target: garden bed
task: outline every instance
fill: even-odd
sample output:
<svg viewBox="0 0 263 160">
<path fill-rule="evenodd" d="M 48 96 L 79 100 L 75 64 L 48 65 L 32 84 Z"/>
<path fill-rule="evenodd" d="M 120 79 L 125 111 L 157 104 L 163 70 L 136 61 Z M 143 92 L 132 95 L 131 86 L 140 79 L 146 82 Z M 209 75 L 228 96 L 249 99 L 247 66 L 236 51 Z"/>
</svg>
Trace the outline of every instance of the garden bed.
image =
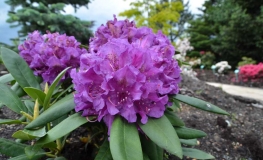
<svg viewBox="0 0 263 160">
<path fill-rule="evenodd" d="M 240 97 L 228 95 L 228 94 L 217 88 L 208 85 L 204 82 L 200 80 L 194 80 L 184 76 L 181 85 L 181 93 L 203 99 L 229 112 L 232 116 L 223 116 L 210 113 L 195 109 L 186 105 L 182 105 L 182 110 L 177 114 L 185 121 L 186 126 L 202 130 L 207 133 L 207 137 L 199 139 L 200 143 L 196 148 L 210 153 L 215 156 L 216 159 L 235 160 L 239 159 L 262 160 L 263 158 L 263 116 L 263 109 L 253 107 L 251 103 L 257 103 L 256 101 Z M 65 147 L 63 152 L 65 157 L 70 160 L 89 160 L 90 150 L 88 145 L 86 148 L 84 143 L 78 137 L 87 136 L 86 129 L 83 127 L 73 132 L 69 138 L 69 142 Z M 21 128 L 17 125 L 2 125 L 0 128 L 0 137 L 11 139 L 11 134 Z M 0 109 L 0 118 L 17 118 L 15 114 L 4 107 Z M 176 160 L 177 158 L 168 154 L 167 157 L 171 160 Z M 0 155 L 0 160 L 5 160 L 7 157 Z M 205 73 L 206 77 L 210 73 Z"/>
</svg>

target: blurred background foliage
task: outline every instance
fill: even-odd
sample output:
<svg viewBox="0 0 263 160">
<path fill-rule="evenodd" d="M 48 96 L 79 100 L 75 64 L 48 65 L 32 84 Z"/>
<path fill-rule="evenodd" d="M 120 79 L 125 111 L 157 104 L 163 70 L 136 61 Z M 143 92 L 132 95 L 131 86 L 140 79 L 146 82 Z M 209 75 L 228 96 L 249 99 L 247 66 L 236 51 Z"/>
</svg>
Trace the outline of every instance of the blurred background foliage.
<svg viewBox="0 0 263 160">
<path fill-rule="evenodd" d="M 74 7 L 75 11 L 80 7 L 84 6 L 87 7 L 91 0 L 5 0 L 6 3 L 11 6 L 11 8 L 8 14 L 9 18 L 8 17 L 7 22 L 11 24 L 11 27 L 16 27 L 20 26 L 22 28 L 18 32 L 20 38 L 24 38 L 29 33 L 35 30 L 39 30 L 43 34 L 47 32 L 45 31 L 64 33 L 68 35 L 75 36 L 75 38 L 84 44 L 88 44 L 89 39 L 92 35 L 91 27 L 93 26 L 93 21 L 84 21 L 72 15 L 63 14 L 65 5 L 70 5 Z"/>
</svg>

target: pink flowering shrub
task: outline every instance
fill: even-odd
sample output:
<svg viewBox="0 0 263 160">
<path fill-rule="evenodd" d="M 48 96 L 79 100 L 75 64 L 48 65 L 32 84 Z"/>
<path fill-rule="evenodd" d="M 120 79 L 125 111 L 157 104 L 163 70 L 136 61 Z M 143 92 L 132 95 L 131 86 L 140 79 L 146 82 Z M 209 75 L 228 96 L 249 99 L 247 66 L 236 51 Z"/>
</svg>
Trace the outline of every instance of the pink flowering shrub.
<svg viewBox="0 0 263 160">
<path fill-rule="evenodd" d="M 245 65 L 240 67 L 240 71 L 239 74 L 242 79 L 243 82 L 252 81 L 252 82 L 256 82 L 262 79 L 263 77 L 263 63 L 260 63 L 256 65 L 252 64 Z"/>
<path fill-rule="evenodd" d="M 68 67 L 77 68 L 79 67 L 80 55 L 87 52 L 85 49 L 80 49 L 80 43 L 72 36 L 66 36 L 65 34 L 61 35 L 58 33 L 49 33 L 42 35 L 37 31 L 33 31 L 35 32 L 29 34 L 26 41 L 18 47 L 20 55 L 22 56 L 24 60 L 28 63 L 29 67 L 33 70 L 35 75 L 41 76 L 45 82 L 52 83 L 56 76 L 63 70 Z M 69 73 L 71 69 L 66 73 L 64 79 L 69 77 Z"/>
<path fill-rule="evenodd" d="M 76 105 L 75 110 L 78 112 L 83 110 L 83 116 L 97 115 L 100 122 L 103 118 L 108 127 L 110 128 L 115 115 L 120 115 L 131 123 L 136 122 L 138 118 L 143 124 L 147 123 L 148 117 L 152 117 L 159 118 L 163 115 L 168 103 L 168 94 L 177 94 L 179 91 L 178 84 L 181 80 L 180 75 L 180 69 L 176 60 L 173 59 L 175 49 L 165 35 L 159 32 L 155 35 L 151 29 L 146 27 L 136 28 L 133 22 L 126 21 L 118 21 L 115 17 L 113 21 L 108 21 L 106 25 L 98 28 L 94 38 L 91 39 L 90 44 L 89 53 L 81 55 L 80 66 L 79 70 L 75 69 L 71 72 L 71 75 L 76 92 L 74 96 Z"/>
</svg>

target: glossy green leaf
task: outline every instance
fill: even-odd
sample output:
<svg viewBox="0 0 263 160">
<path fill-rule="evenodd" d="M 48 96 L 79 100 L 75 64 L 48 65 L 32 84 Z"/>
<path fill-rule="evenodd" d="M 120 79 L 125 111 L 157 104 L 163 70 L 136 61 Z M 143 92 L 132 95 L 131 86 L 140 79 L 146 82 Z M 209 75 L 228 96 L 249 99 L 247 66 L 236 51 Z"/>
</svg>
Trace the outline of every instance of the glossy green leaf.
<svg viewBox="0 0 263 160">
<path fill-rule="evenodd" d="M 25 127 L 27 129 L 31 129 L 36 127 L 40 127 L 46 125 L 46 124 L 55 120 L 66 114 L 72 110 L 74 109 L 75 105 L 74 101 L 73 94 L 71 94 L 67 96 L 60 100 L 54 104 L 47 110 L 41 114 L 34 120 Z"/>
<path fill-rule="evenodd" d="M 11 157 L 20 156 L 18 155 L 24 154 L 24 150 L 28 145 L 23 144 L 12 141 L 7 139 L 1 138 L 0 139 L 0 153 Z"/>
<path fill-rule="evenodd" d="M 75 129 L 84 124 L 88 122 L 87 119 L 79 115 L 81 114 L 78 113 L 76 113 L 70 116 L 59 124 L 55 126 L 55 127 L 48 131 L 46 135 L 38 140 L 36 143 L 36 145 L 43 145 L 54 141 L 59 138 L 60 138 L 65 135 L 66 135 Z"/>
<path fill-rule="evenodd" d="M 52 142 L 45 144 L 41 147 L 43 148 L 56 149 L 57 148 L 57 144 L 55 142 Z"/>
<path fill-rule="evenodd" d="M 129 123 L 125 120 L 123 119 L 119 116 L 116 116 L 114 120 L 111 128 L 110 137 L 110 148 L 112 156 L 114 160 L 143 160 L 143 154 L 142 152 L 140 140 L 137 128 L 135 123 Z"/>
<path fill-rule="evenodd" d="M 186 145 L 193 146 L 198 145 L 198 143 L 197 139 L 180 139 L 180 142 Z"/>
<path fill-rule="evenodd" d="M 25 160 L 29 160 L 29 159 L 27 158 L 29 157 L 25 154 L 21 154 L 23 155 L 20 155 L 16 157 L 9 158 L 8 160 Z M 47 154 L 44 152 L 40 153 L 37 154 L 33 156 L 35 157 L 32 157 L 32 159 L 30 159 L 31 160 L 38 160 L 45 156 Z"/>
<path fill-rule="evenodd" d="M 196 108 L 210 112 L 219 114 L 228 115 L 229 115 L 229 113 L 214 105 L 202 100 L 192 97 L 190 97 L 186 95 L 176 94 L 178 95 L 173 96 L 173 98 Z"/>
<path fill-rule="evenodd" d="M 177 134 L 179 138 L 186 139 L 192 139 L 204 137 L 206 136 L 206 133 L 202 131 L 190 128 L 184 127 L 174 127 Z"/>
<path fill-rule="evenodd" d="M 147 123 L 145 124 L 139 124 L 144 133 L 154 142 L 160 147 L 177 156 L 180 158 L 182 158 L 182 151 L 181 144 L 177 135 L 172 125 L 166 116 L 165 115 L 160 118 L 157 119 L 149 118 Z"/>
<path fill-rule="evenodd" d="M 189 157 L 197 159 L 215 159 L 215 157 L 210 154 L 203 152 L 203 151 L 191 148 L 182 148 L 183 150 L 183 155 Z"/>
<path fill-rule="evenodd" d="M 143 160 L 151 160 L 148 156 L 148 154 L 147 156 L 144 152 L 143 155 Z"/>
<path fill-rule="evenodd" d="M 66 158 L 62 157 L 57 157 L 55 158 L 49 158 L 45 160 L 68 160 Z"/>
<path fill-rule="evenodd" d="M 172 106 L 168 107 L 170 108 L 174 111 L 178 111 L 176 110 L 180 109 L 180 102 L 178 100 L 172 99 L 172 103 L 173 101 Z"/>
<path fill-rule="evenodd" d="M 41 154 L 45 154 L 45 153 L 41 148 L 40 146 L 34 146 L 36 145 L 32 146 L 29 146 L 25 148 L 25 154 L 26 154 L 28 159 L 35 159 L 33 158 Z"/>
<path fill-rule="evenodd" d="M 13 90 L 10 89 L 7 85 L 0 83 L 0 102 L 4 104 L 10 109 L 19 114 L 20 114 L 20 110 L 21 111 L 27 112 L 27 108 L 25 106 Z"/>
<path fill-rule="evenodd" d="M 44 102 L 46 95 L 44 92 L 38 89 L 30 87 L 25 87 L 24 90 L 29 96 L 35 100 L 38 99 L 39 104 L 43 105 L 44 103 Z"/>
<path fill-rule="evenodd" d="M 11 81 L 15 79 L 14 78 L 9 72 L 8 74 L 6 74 L 0 77 L 0 83 L 6 83 Z"/>
<path fill-rule="evenodd" d="M 34 111 L 34 102 L 33 102 L 30 100 L 24 100 L 24 103 L 27 108 L 28 112 L 27 113 L 31 115 L 33 115 Z"/>
<path fill-rule="evenodd" d="M 20 124 L 23 123 L 19 120 L 5 119 L 0 119 L 0 124 Z"/>
<path fill-rule="evenodd" d="M 41 137 L 45 136 L 46 133 L 45 128 L 44 126 L 43 128 L 36 130 L 28 130 L 26 129 L 17 131 L 11 136 L 18 139 L 27 140 L 31 140 L 36 138 L 37 137 Z"/>
<path fill-rule="evenodd" d="M 18 83 L 16 82 L 11 88 L 16 94 L 18 97 L 22 97 L 22 96 L 26 95 L 26 93 Z"/>
<path fill-rule="evenodd" d="M 165 114 L 165 115 L 169 120 L 173 126 L 179 126 L 177 127 L 184 126 L 185 125 L 183 121 L 177 116 L 175 112 L 167 110 L 166 110 L 164 114 Z"/>
<path fill-rule="evenodd" d="M 103 143 L 100 147 L 99 151 L 95 158 L 95 160 L 113 160 L 111 153 L 108 139 L 106 138 Z"/>
<path fill-rule="evenodd" d="M 28 65 L 24 60 L 23 58 L 18 55 L 18 54 L 11 50 L 3 47 L 1 47 L 2 57 L 2 59 L 7 69 L 18 83 L 19 83 L 20 86 L 24 88 L 25 87 L 32 87 L 36 88 L 41 89 L 41 88 L 37 80 L 34 75 L 32 70 L 30 69 Z"/>
<path fill-rule="evenodd" d="M 147 155 L 149 159 L 154 160 L 163 160 L 163 149 L 158 146 L 151 140 L 144 135 L 141 135 L 140 137 L 143 153 Z"/>
<path fill-rule="evenodd" d="M 61 79 L 70 67 L 69 67 L 65 69 L 55 78 L 55 79 L 49 88 L 45 98 L 43 106 L 44 108 L 45 111 L 49 106 L 50 101 L 53 93 L 57 85 Z"/>
</svg>

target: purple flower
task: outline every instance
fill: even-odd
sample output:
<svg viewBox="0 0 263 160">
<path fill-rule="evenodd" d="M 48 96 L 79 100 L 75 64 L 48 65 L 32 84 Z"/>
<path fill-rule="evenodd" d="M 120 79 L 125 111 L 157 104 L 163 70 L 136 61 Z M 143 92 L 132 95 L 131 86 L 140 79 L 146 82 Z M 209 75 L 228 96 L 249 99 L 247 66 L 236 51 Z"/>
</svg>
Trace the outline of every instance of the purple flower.
<svg viewBox="0 0 263 160">
<path fill-rule="evenodd" d="M 75 111 L 83 111 L 83 116 L 97 115 L 100 122 L 103 119 L 110 129 L 115 115 L 120 115 L 126 119 L 129 123 L 134 123 L 139 119 L 143 124 L 147 123 L 149 117 L 159 118 L 163 115 L 168 103 L 168 94 L 177 94 L 179 91 L 178 84 L 181 80 L 180 75 L 180 69 L 176 61 L 173 57 L 175 50 L 169 40 L 159 31 L 156 35 L 148 27 L 136 28 L 135 24 L 127 20 L 123 21 L 118 21 L 115 17 L 114 20 L 108 22 L 106 26 L 101 26 L 96 33 L 94 38 L 91 39 L 89 53 L 81 55 L 79 70 L 72 70 L 71 75 L 76 92 L 74 96 L 76 105 Z"/>
<path fill-rule="evenodd" d="M 87 52 L 85 49 L 80 49 L 80 43 L 76 41 L 76 39 L 72 36 L 69 37 L 65 35 L 61 35 L 58 33 L 49 33 L 42 35 L 37 31 L 33 31 L 35 32 L 29 34 L 27 40 L 23 44 L 19 45 L 18 49 L 20 54 L 28 64 L 31 69 L 33 70 L 35 75 L 39 75 L 43 78 L 45 82 L 52 83 L 55 78 L 61 71 L 70 66 L 73 68 L 79 68 L 80 55 Z M 69 78 L 70 69 L 63 78 Z"/>
</svg>

